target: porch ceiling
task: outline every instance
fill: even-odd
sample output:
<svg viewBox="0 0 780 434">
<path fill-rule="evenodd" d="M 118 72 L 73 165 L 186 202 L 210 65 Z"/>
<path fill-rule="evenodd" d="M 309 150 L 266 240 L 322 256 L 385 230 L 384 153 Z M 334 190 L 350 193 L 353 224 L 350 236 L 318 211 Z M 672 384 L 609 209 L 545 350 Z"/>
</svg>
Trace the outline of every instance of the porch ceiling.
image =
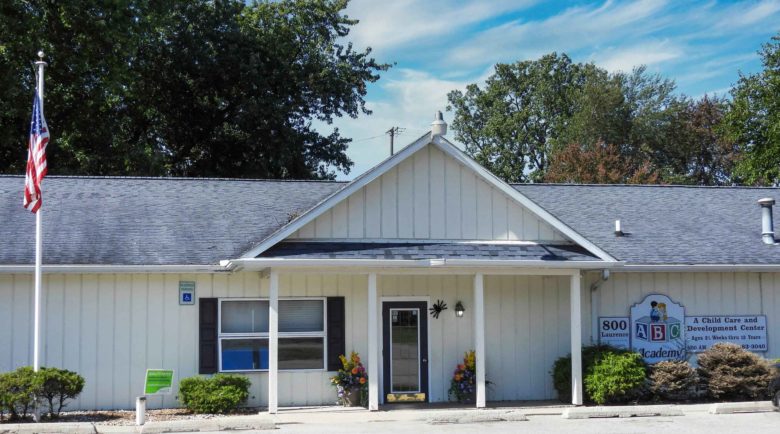
<svg viewBox="0 0 780 434">
<path fill-rule="evenodd" d="M 600 261 L 600 259 L 579 246 L 565 245 L 525 244 L 432 243 L 428 242 L 383 243 L 341 242 L 282 242 L 262 253 L 258 258 L 297 259 L 346 259 L 399 260 L 454 259 L 536 261 Z"/>
</svg>

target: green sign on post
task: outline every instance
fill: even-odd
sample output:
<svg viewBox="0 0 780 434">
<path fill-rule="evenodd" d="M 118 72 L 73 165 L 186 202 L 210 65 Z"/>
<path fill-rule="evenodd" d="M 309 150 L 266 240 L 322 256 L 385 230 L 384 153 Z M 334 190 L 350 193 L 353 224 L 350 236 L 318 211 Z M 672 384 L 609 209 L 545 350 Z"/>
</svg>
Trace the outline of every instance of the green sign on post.
<svg viewBox="0 0 780 434">
<path fill-rule="evenodd" d="M 174 372 L 173 370 L 147 369 L 146 374 L 144 392 L 145 395 L 166 395 L 171 394 Z"/>
</svg>

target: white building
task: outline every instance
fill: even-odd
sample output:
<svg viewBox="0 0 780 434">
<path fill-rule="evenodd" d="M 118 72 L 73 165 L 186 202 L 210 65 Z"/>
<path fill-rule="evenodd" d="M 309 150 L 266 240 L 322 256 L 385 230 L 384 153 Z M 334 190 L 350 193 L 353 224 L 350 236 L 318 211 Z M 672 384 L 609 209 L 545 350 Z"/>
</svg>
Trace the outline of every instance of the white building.
<svg viewBox="0 0 780 434">
<path fill-rule="evenodd" d="M 146 368 L 174 369 L 178 378 L 221 371 L 245 373 L 252 381 L 250 404 L 269 407 L 332 404 L 336 395 L 328 380 L 338 366 L 337 354 L 358 351 L 369 371 L 370 409 L 396 397 L 446 402 L 452 372 L 467 350 L 476 349 L 479 378 L 476 406 L 484 406 L 486 401 L 555 399 L 550 372 L 555 359 L 574 352 L 573 403 L 582 403 L 579 347 L 598 342 L 601 334 L 652 352 L 636 334 L 643 322 L 670 326 L 652 337 L 674 342 L 673 321 L 679 321 L 690 349 L 721 339 L 737 341 L 768 357 L 780 357 L 780 333 L 766 333 L 780 323 L 780 252 L 771 229 L 762 235 L 762 214 L 756 200 L 779 195 L 779 189 L 643 186 L 508 185 L 494 176 L 438 134 L 427 134 L 351 182 L 75 177 L 47 177 L 44 186 L 44 292 L 41 365 L 68 368 L 86 377 L 85 391 L 69 408 L 94 409 L 131 408 L 142 391 Z M 34 217 L 21 207 L 23 176 L 1 176 L 0 191 L 0 372 L 32 363 Z M 150 399 L 149 406 L 178 406 L 174 395 Z M 631 305 L 661 300 L 662 312 L 641 304 L 630 318 Z M 441 299 L 448 307 L 436 319 L 428 310 Z M 180 296 L 194 285 L 193 305 Z M 676 302 L 683 306 L 685 319 L 673 317 Z M 465 309 L 461 318 L 454 313 L 458 301 Z M 668 348 L 654 355 L 669 356 Z"/>
</svg>

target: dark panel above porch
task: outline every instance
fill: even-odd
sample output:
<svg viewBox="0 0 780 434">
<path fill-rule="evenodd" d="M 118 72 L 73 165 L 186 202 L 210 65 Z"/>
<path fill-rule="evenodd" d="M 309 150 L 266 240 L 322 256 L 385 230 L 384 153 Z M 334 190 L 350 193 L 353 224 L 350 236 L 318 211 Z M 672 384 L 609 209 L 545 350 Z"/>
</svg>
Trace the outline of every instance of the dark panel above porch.
<svg viewBox="0 0 780 434">
<path fill-rule="evenodd" d="M 555 261 L 599 261 L 599 259 L 580 247 L 570 245 L 516 244 L 441 243 L 364 243 L 342 242 L 282 242 L 261 254 L 259 258 L 310 259 L 377 259 L 400 260 L 449 259 Z"/>
</svg>

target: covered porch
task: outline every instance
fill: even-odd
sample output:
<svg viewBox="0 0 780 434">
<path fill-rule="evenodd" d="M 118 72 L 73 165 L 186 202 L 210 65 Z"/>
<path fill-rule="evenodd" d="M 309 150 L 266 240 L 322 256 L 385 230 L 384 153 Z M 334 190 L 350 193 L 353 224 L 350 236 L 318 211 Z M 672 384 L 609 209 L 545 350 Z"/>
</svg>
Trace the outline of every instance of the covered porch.
<svg viewBox="0 0 780 434">
<path fill-rule="evenodd" d="M 479 261 L 468 263 L 439 260 L 360 261 L 337 259 L 315 261 L 266 259 L 242 260 L 242 268 L 260 270 L 268 281 L 269 319 L 267 401 L 269 413 L 276 413 L 280 406 L 280 387 L 279 362 L 279 314 L 280 280 L 346 274 L 354 276 L 350 310 L 360 313 L 347 320 L 347 326 L 359 330 L 346 349 L 347 353 L 353 349 L 360 351 L 368 374 L 368 409 L 373 410 L 399 408 L 387 400 L 396 387 L 388 378 L 388 310 L 409 303 L 419 302 L 417 326 L 425 329 L 425 342 L 417 341 L 428 348 L 416 355 L 421 368 L 415 378 L 421 392 L 426 402 L 441 405 L 448 401 L 447 391 L 453 368 L 463 359 L 463 352 L 474 349 L 476 356 L 476 392 L 473 407 L 486 408 L 489 401 L 505 401 L 553 399 L 549 371 L 555 358 L 572 353 L 572 404 L 582 405 L 581 337 L 582 333 L 582 271 L 603 268 L 604 264 L 597 261 Z M 427 310 L 441 299 L 449 307 L 434 319 Z M 456 317 L 455 306 L 460 301 L 466 309 L 462 317 Z"/>
</svg>

